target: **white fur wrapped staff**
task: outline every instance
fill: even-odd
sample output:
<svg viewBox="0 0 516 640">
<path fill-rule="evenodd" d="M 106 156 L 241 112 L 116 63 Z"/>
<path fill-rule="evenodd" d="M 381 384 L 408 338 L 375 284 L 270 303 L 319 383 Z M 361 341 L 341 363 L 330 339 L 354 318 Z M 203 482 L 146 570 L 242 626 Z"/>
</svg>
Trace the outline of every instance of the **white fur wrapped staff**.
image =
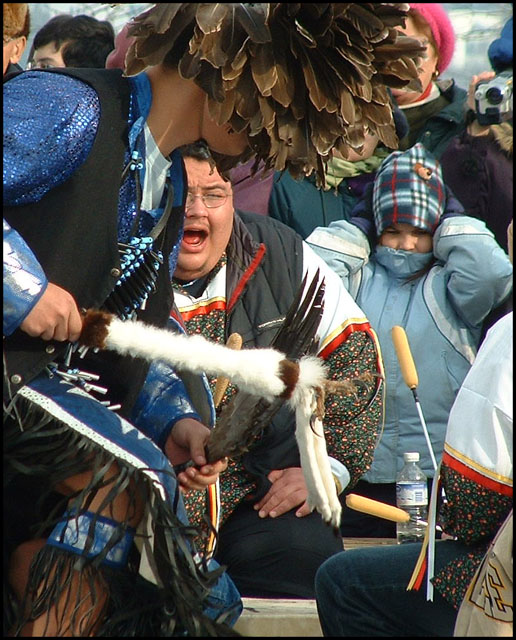
<svg viewBox="0 0 516 640">
<path fill-rule="evenodd" d="M 317 398 L 325 385 L 325 371 L 323 362 L 318 358 L 311 356 L 302 357 L 297 363 L 287 359 L 282 353 L 274 349 L 247 349 L 236 351 L 225 346 L 211 342 L 199 335 L 189 336 L 154 327 L 138 321 L 122 321 L 107 312 L 89 310 L 85 316 L 79 343 L 84 346 L 115 351 L 120 354 L 143 358 L 149 361 L 161 360 L 180 370 L 227 377 L 242 391 L 261 397 L 270 402 L 275 398 L 283 398 L 296 413 L 296 440 L 300 449 L 301 463 L 308 491 L 308 504 L 322 515 L 323 519 L 337 528 L 340 522 L 341 507 L 337 495 L 326 452 L 321 416 L 313 424 L 313 417 L 317 412 Z"/>
</svg>

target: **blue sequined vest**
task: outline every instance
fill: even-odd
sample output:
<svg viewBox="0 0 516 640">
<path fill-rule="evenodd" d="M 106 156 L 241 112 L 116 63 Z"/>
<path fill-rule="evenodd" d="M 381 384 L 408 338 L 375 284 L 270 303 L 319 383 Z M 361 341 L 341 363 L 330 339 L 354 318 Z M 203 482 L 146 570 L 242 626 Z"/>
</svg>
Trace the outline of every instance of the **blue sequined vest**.
<svg viewBox="0 0 516 640">
<path fill-rule="evenodd" d="M 88 158 L 69 180 L 49 192 L 38 202 L 23 206 L 4 208 L 4 216 L 11 226 L 17 230 L 31 248 L 45 271 L 49 281 L 61 286 L 72 294 L 80 308 L 99 308 L 112 291 L 120 275 L 121 267 L 117 241 L 119 187 L 124 164 L 124 154 L 128 146 L 128 118 L 130 94 L 129 80 L 118 70 L 78 69 L 52 69 L 47 72 L 70 74 L 91 85 L 98 93 L 101 106 L 101 117 L 95 142 Z M 11 394 L 41 372 L 66 347 L 67 343 L 50 342 L 30 337 L 20 329 L 4 339 L 5 368 L 11 378 Z M 112 401 L 122 404 L 122 414 L 127 416 L 146 376 L 148 365 L 139 360 L 105 352 L 97 355 L 90 352 L 84 362 L 84 369 L 98 373 L 110 389 Z M 165 326 L 173 303 L 173 298 L 167 259 L 159 270 L 155 292 L 148 298 L 145 310 L 138 312 L 138 318 L 157 326 Z M 174 207 L 167 225 L 158 239 L 159 247 L 166 257 L 176 241 L 182 219 L 182 207 Z M 20 376 L 19 384 L 12 382 L 12 374 Z"/>
</svg>

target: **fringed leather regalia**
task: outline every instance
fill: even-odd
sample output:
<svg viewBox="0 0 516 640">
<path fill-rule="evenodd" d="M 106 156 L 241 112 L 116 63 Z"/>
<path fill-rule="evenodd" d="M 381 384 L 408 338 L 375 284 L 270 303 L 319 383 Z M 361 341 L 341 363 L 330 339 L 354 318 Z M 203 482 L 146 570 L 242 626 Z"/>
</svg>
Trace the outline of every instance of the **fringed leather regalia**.
<svg viewBox="0 0 516 640">
<path fill-rule="evenodd" d="M 150 104 L 150 89 L 145 75 L 129 80 L 116 71 L 31 72 L 5 83 L 4 96 L 10 107 L 4 117 L 4 361 L 4 505 L 4 555 L 6 567 L 19 545 L 33 539 L 47 539 L 32 565 L 23 602 L 4 588 L 4 633 L 18 635 L 26 622 L 46 615 L 59 601 L 76 598 L 77 609 L 71 618 L 53 619 L 44 634 L 71 635 L 125 636 L 232 635 L 231 627 L 211 620 L 228 612 L 209 597 L 222 572 L 208 570 L 206 562 L 197 557 L 172 466 L 160 449 L 176 419 L 192 416 L 211 424 L 211 398 L 197 411 L 190 402 L 183 383 L 168 367 L 151 367 L 139 360 L 75 349 L 71 344 L 31 338 L 16 328 L 45 289 L 47 279 L 72 292 L 80 307 L 102 307 L 123 319 L 138 317 L 158 326 L 165 326 L 171 303 L 170 270 L 174 266 L 182 223 L 183 171 L 181 159 L 173 153 L 161 204 L 155 209 L 140 210 L 146 152 L 144 123 Z M 161 382 L 168 413 L 148 411 L 147 422 L 135 420 L 130 411 L 147 377 L 151 383 Z M 88 470 L 90 481 L 72 494 L 63 495 L 62 481 Z M 124 512 L 112 510 L 123 495 Z M 37 100 L 45 101 L 44 112 L 34 110 Z M 234 603 L 239 604 L 238 594 L 232 593 Z"/>
</svg>

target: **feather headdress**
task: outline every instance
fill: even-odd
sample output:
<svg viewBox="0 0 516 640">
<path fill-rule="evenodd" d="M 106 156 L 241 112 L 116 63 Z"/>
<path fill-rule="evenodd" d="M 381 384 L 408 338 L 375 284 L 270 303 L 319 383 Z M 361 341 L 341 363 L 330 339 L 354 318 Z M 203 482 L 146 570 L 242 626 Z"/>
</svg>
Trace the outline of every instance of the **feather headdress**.
<svg viewBox="0 0 516 640">
<path fill-rule="evenodd" d="M 409 4 L 402 3 L 159 3 L 133 19 L 128 32 L 133 39 L 126 56 L 126 75 L 133 75 L 148 67 L 162 62 L 175 44 L 181 43 L 183 50 L 177 51 L 178 69 L 182 77 L 192 79 L 207 93 L 210 114 L 218 124 L 229 123 L 234 131 L 247 133 L 250 149 L 238 158 L 217 159 L 221 171 L 252 156 L 264 161 L 266 169 L 287 170 L 295 177 L 311 174 L 315 169 L 318 185 L 324 184 L 324 164 L 336 149 L 346 158 L 350 148 L 361 150 L 367 130 L 375 133 L 388 148 L 398 148 L 387 87 L 420 88 L 416 66 L 425 49 L 418 42 L 403 35 L 396 27 L 403 26 Z"/>
</svg>

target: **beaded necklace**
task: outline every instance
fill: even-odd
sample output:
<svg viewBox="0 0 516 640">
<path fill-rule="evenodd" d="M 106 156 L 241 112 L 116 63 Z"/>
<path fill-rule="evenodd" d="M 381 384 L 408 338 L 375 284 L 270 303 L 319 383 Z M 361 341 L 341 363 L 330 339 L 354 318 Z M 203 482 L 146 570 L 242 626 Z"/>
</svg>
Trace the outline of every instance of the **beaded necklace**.
<svg viewBox="0 0 516 640">
<path fill-rule="evenodd" d="M 138 309 L 144 309 L 148 295 L 156 290 L 156 283 L 159 269 L 163 262 L 163 252 L 154 248 L 155 241 L 167 223 L 172 209 L 174 197 L 174 190 L 169 177 L 167 177 L 165 188 L 167 192 L 167 197 L 163 213 L 159 220 L 147 236 L 142 237 L 137 234 L 141 213 L 141 203 L 142 193 L 140 177 L 140 171 L 143 167 L 143 161 L 139 151 L 135 150 L 122 173 L 121 184 L 125 180 L 130 171 L 134 171 L 137 197 L 137 212 L 131 228 L 130 239 L 127 243 L 118 242 L 118 248 L 120 255 L 121 274 L 117 281 L 113 290 L 104 303 L 103 308 L 116 315 L 123 320 L 134 319 Z"/>
</svg>

